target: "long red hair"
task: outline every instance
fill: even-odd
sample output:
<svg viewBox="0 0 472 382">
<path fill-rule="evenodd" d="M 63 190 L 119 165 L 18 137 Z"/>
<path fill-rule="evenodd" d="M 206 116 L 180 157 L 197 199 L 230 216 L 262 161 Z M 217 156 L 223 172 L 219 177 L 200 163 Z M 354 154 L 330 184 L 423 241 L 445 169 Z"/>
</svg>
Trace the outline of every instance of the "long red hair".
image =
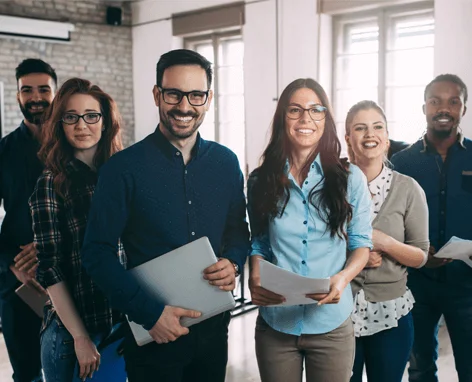
<svg viewBox="0 0 472 382">
<path fill-rule="evenodd" d="M 38 155 L 44 164 L 46 169 L 53 172 L 55 191 L 63 197 L 70 185 L 70 181 L 66 175 L 66 166 L 74 158 L 74 149 L 67 140 L 63 128 L 62 119 L 71 96 L 75 94 L 84 94 L 89 95 L 96 99 L 100 105 L 104 129 L 93 160 L 95 168 L 99 168 L 114 154 L 122 149 L 121 130 L 121 116 L 114 100 L 98 86 L 85 79 L 77 78 L 71 78 L 65 82 L 58 91 L 53 101 L 47 111 L 42 129 L 42 144 Z"/>
</svg>

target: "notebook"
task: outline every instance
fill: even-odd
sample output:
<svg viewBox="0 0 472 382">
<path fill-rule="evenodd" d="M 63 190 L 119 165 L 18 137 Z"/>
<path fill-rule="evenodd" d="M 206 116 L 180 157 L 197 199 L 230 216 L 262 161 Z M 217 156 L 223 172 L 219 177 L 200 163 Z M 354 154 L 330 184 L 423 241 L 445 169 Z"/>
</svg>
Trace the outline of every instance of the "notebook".
<svg viewBox="0 0 472 382">
<path fill-rule="evenodd" d="M 15 290 L 16 294 L 40 317 L 43 318 L 43 308 L 46 302 L 49 300 L 49 295 L 41 293 L 35 288 L 27 284 L 23 284 Z"/>
<path fill-rule="evenodd" d="M 231 292 L 221 290 L 217 287 L 211 285 L 203 277 L 203 270 L 218 261 L 207 237 L 203 237 L 199 239 L 129 270 L 134 275 L 140 280 L 142 287 L 147 289 L 148 293 L 167 305 L 196 310 L 203 314 L 198 318 L 190 318 L 182 317 L 181 322 L 182 326 L 188 327 L 235 307 L 235 301 Z M 142 346 L 153 341 L 148 331 L 136 323 L 129 321 L 131 330 L 138 345 Z"/>
</svg>

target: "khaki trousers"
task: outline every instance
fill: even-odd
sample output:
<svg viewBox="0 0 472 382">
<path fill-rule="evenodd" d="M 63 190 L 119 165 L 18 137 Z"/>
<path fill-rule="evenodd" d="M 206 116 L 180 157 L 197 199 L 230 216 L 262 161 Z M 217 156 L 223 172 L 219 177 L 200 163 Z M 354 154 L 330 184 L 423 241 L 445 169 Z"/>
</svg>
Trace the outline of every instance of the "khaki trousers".
<svg viewBox="0 0 472 382">
<path fill-rule="evenodd" d="M 355 352 L 355 340 L 352 322 L 350 317 L 338 328 L 328 333 L 320 334 L 295 336 L 273 330 L 259 315 L 256 324 L 255 336 L 257 361 L 262 382 L 301 382 L 304 362 L 306 369 L 306 382 L 349 382 L 351 376 Z"/>
</svg>

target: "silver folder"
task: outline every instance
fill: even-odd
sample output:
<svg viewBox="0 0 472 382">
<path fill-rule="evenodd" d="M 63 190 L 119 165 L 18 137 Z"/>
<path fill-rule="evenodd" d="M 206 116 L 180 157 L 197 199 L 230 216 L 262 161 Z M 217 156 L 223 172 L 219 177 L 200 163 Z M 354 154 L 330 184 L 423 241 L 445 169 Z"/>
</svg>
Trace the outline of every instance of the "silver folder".
<svg viewBox="0 0 472 382">
<path fill-rule="evenodd" d="M 188 318 L 184 317 L 180 320 L 182 326 L 188 327 L 235 307 L 235 301 L 231 292 L 221 290 L 216 286 L 212 286 L 203 277 L 203 270 L 218 261 L 207 237 L 201 238 L 129 270 L 139 281 L 141 285 L 152 296 L 168 305 L 199 311 L 203 314 L 198 318 Z M 128 321 L 137 344 L 142 346 L 153 341 L 148 331 L 138 324 Z"/>
</svg>

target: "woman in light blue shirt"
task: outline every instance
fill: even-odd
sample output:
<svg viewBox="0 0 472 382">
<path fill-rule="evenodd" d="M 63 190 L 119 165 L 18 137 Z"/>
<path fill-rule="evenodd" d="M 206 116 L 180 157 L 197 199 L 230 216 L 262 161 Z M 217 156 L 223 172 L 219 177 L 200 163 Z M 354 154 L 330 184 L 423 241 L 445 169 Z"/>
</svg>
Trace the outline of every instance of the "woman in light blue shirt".
<svg viewBox="0 0 472 382">
<path fill-rule="evenodd" d="M 252 173 L 248 183 L 249 213 L 253 238 L 252 242 L 250 286 L 253 303 L 261 306 L 256 325 L 256 353 L 262 382 L 301 382 L 305 362 L 307 382 L 346 382 L 350 379 L 354 355 L 354 335 L 350 314 L 353 308 L 353 300 L 349 282 L 365 267 L 371 246 L 370 198 L 365 177 L 359 168 L 340 159 L 340 144 L 327 96 L 322 87 L 313 79 L 298 79 L 288 85 L 280 97 L 273 120 L 271 140 L 263 155 L 261 166 Z M 297 274 L 313 278 L 331 278 L 329 293 L 322 295 L 308 295 L 315 303 L 301 306 L 270 306 L 284 303 L 284 297 L 260 287 L 259 260 L 262 258 Z"/>
</svg>

